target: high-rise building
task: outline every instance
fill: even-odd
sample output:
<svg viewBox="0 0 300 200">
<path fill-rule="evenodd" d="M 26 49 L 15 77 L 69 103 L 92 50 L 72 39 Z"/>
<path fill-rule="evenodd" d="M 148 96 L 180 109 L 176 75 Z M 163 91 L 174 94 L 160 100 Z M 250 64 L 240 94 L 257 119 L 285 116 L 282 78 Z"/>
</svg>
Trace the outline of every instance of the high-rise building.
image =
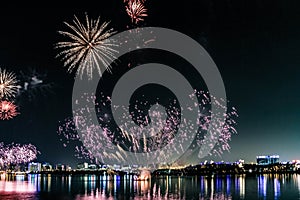
<svg viewBox="0 0 300 200">
<path fill-rule="evenodd" d="M 50 163 L 45 163 L 43 164 L 42 165 L 42 171 L 52 171 L 52 165 L 48 164 Z"/>
<path fill-rule="evenodd" d="M 65 165 L 59 163 L 59 165 L 58 163 L 55 167 L 55 170 L 60 171 L 65 171 Z"/>
<path fill-rule="evenodd" d="M 30 172 L 34 172 L 34 173 L 42 171 L 41 170 L 41 163 L 30 162 L 29 164 L 28 162 L 28 171 Z"/>
<path fill-rule="evenodd" d="M 257 164 L 260 165 L 266 165 L 279 163 L 279 155 L 268 155 L 266 156 L 257 156 Z"/>
</svg>

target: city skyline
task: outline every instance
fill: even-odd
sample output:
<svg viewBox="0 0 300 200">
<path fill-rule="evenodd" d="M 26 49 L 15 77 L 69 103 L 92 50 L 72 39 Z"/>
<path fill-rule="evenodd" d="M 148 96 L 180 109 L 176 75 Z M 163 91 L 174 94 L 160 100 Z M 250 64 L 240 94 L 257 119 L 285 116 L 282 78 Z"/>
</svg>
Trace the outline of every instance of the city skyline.
<svg viewBox="0 0 300 200">
<path fill-rule="evenodd" d="M 233 134 L 229 143 L 231 147 L 230 152 L 225 151 L 221 157 L 214 156 L 198 160 L 221 160 L 233 162 L 239 159 L 243 159 L 247 162 L 255 161 L 257 155 L 269 155 L 278 154 L 284 160 L 300 159 L 299 144 L 299 129 L 300 97 L 299 93 L 300 85 L 299 75 L 300 29 L 298 22 L 300 17 L 297 12 L 298 3 L 281 2 L 277 1 L 263 2 L 250 1 L 238 2 L 210 2 L 202 1 L 197 5 L 194 0 L 183 4 L 170 1 L 162 2 L 156 2 L 149 0 L 146 5 L 149 12 L 142 26 L 164 27 L 179 31 L 191 37 L 201 44 L 208 52 L 218 67 L 224 82 L 229 107 L 233 106 L 237 109 L 238 115 L 236 128 L 238 133 Z M 63 22 L 72 20 L 75 15 L 82 19 L 85 12 L 95 19 L 101 15 L 101 19 L 110 21 L 110 25 L 117 31 L 127 30 L 127 26 L 131 26 L 131 19 L 127 16 L 123 0 L 111 2 L 105 1 L 98 6 L 85 5 L 80 8 L 46 7 L 13 7 L 1 8 L 1 21 L 3 30 L 0 34 L 0 66 L 13 71 L 20 77 L 30 69 L 35 68 L 42 76 L 45 86 L 41 91 L 28 92 L 24 98 L 17 101 L 21 114 L 12 119 L 0 121 L 0 142 L 11 143 L 33 143 L 41 153 L 37 159 L 52 163 L 69 163 L 73 166 L 82 161 L 74 156 L 74 144 L 64 147 L 57 133 L 59 125 L 67 118 L 72 116 L 72 91 L 74 80 L 74 74 L 67 73 L 67 69 L 59 59 L 55 58 L 58 51 L 54 49 L 54 44 L 60 41 L 59 30 L 66 30 Z"/>
</svg>

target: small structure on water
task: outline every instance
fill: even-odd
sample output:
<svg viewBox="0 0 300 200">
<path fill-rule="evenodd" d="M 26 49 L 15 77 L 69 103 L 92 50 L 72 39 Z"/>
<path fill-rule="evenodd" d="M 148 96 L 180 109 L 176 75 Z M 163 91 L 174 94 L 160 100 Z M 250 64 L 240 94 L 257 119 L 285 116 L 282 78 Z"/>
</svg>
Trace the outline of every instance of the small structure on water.
<svg viewBox="0 0 300 200">
<path fill-rule="evenodd" d="M 150 179 L 151 177 L 151 173 L 149 169 L 139 169 L 137 173 L 134 177 L 135 180 L 140 181 L 146 181 Z"/>
</svg>

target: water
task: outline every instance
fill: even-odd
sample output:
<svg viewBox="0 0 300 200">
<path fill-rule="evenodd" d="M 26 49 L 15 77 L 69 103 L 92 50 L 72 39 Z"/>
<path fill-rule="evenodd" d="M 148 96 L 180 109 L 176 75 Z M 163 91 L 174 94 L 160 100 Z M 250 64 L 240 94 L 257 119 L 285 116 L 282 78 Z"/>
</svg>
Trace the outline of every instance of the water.
<svg viewBox="0 0 300 200">
<path fill-rule="evenodd" d="M 85 175 L 62 176 L 56 175 L 28 175 L 28 177 L 18 176 L 12 179 L 8 179 L 2 176 L 0 183 L 0 199 L 49 199 L 53 199 L 57 200 L 62 199 L 66 200 L 73 199 L 83 200 L 96 199 L 189 199 L 216 199 L 220 200 L 231 199 L 292 199 L 300 199 L 300 175 L 294 174 L 275 174 L 273 175 L 231 175 L 215 176 L 211 177 L 207 176 L 169 176 L 154 178 L 148 181 L 135 181 L 129 176 L 123 177 L 115 176 L 110 178 L 107 176 Z"/>
</svg>

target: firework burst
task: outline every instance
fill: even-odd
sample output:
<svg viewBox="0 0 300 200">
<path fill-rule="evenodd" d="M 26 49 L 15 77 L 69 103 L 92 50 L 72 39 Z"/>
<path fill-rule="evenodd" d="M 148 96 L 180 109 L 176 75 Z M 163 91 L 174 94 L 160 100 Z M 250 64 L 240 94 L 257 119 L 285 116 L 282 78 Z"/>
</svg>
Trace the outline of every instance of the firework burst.
<svg viewBox="0 0 300 200">
<path fill-rule="evenodd" d="M 2 142 L 0 144 L 0 166 L 6 168 L 12 165 L 16 165 L 20 164 L 27 163 L 37 158 L 37 155 L 40 154 L 40 153 L 34 145 L 30 144 L 23 144 L 25 145 L 17 144 L 13 143 L 6 145 Z"/>
<path fill-rule="evenodd" d="M 130 16 L 132 23 L 137 24 L 141 21 L 144 21 L 144 17 L 148 16 L 147 14 L 147 10 L 144 5 L 144 1 L 138 0 L 129 0 L 127 1 L 126 10 L 127 14 Z"/>
<path fill-rule="evenodd" d="M 139 153 L 150 154 L 152 152 L 165 148 L 166 155 L 171 155 L 175 151 L 182 152 L 181 145 L 173 145 L 173 140 L 179 135 L 179 143 L 182 144 L 187 140 L 192 141 L 190 148 L 176 161 L 178 164 L 195 163 L 201 156 L 201 146 L 213 146 L 210 155 L 219 156 L 225 151 L 229 151 L 231 136 L 237 133 L 235 127 L 236 123 L 235 118 L 238 117 L 236 109 L 233 107 L 229 108 L 225 116 L 225 123 L 221 122 L 224 114 L 220 113 L 212 113 L 211 109 L 212 103 L 217 107 L 224 107 L 227 103 L 220 99 L 210 97 L 209 93 L 201 91 L 195 91 L 189 98 L 200 100 L 194 106 L 187 108 L 192 110 L 195 109 L 199 110 L 197 124 L 193 124 L 181 114 L 180 108 L 175 101 L 163 110 L 160 105 L 153 105 L 149 111 L 145 113 L 144 107 L 150 104 L 148 101 L 136 101 L 133 106 L 135 111 L 133 112 L 124 106 L 111 106 L 111 97 L 101 96 L 100 103 L 95 96 L 83 95 L 82 99 L 78 99 L 78 103 L 87 102 L 95 102 L 99 124 L 90 124 L 91 116 L 82 117 L 83 113 L 89 113 L 92 108 L 86 107 L 75 111 L 73 119 L 69 118 L 59 128 L 58 134 L 64 138 L 62 140 L 65 147 L 71 141 L 82 139 L 83 146 L 76 146 L 76 153 L 82 157 L 89 158 L 98 158 L 102 162 L 106 160 L 116 160 L 120 162 L 127 162 L 133 164 L 137 164 L 140 162 L 139 157 Z M 118 111 L 124 115 L 117 119 L 112 120 L 112 113 L 107 111 L 109 106 L 112 112 Z M 77 133 L 77 128 L 84 130 L 84 137 L 80 138 Z M 134 153 L 137 157 L 130 160 L 128 156 L 128 152 Z M 165 155 L 157 155 L 157 162 L 165 156 Z M 96 155 L 92 155 L 91 152 L 100 152 Z M 179 131 L 179 126 L 186 127 Z M 105 152 L 108 149 L 113 151 L 109 153 Z M 154 159 L 151 156 L 144 159 Z M 210 126 L 212 131 L 208 132 Z M 188 127 L 193 127 L 189 131 Z M 192 133 L 196 131 L 196 136 Z M 114 123 L 118 120 L 118 124 Z M 99 136 L 100 130 L 102 130 Z"/>
<path fill-rule="evenodd" d="M 59 31 L 60 34 L 69 38 L 71 41 L 62 42 L 58 42 L 55 47 L 63 50 L 56 57 L 62 57 L 62 62 L 63 60 L 65 66 L 68 66 L 68 71 L 71 72 L 77 68 L 77 74 L 83 75 L 85 71 L 89 79 L 92 79 L 93 74 L 95 69 L 101 76 L 103 70 L 104 72 L 107 68 L 110 72 L 110 63 L 116 59 L 115 53 L 118 53 L 118 51 L 112 48 L 118 46 L 113 39 L 109 39 L 112 35 L 116 33 L 113 29 L 107 29 L 109 22 L 105 22 L 100 25 L 100 17 L 96 20 L 89 19 L 87 13 L 85 16 L 86 25 L 82 24 L 76 16 L 72 24 L 65 22 L 64 23 L 72 32 L 63 31 Z"/>
<path fill-rule="evenodd" d="M 135 1 L 133 0 L 124 0 L 124 3 L 131 1 Z M 140 0 L 140 2 L 145 3 L 147 1 L 145 0 Z"/>
<path fill-rule="evenodd" d="M 11 119 L 19 114 L 17 111 L 17 107 L 14 103 L 7 101 L 1 101 L 0 104 L 0 119 L 3 120 L 7 120 Z"/>
<path fill-rule="evenodd" d="M 18 91 L 18 87 L 17 84 L 18 82 L 16 76 L 13 72 L 9 72 L 4 69 L 1 69 L 0 67 L 0 96 L 2 99 L 5 98 L 14 98 Z"/>
</svg>

